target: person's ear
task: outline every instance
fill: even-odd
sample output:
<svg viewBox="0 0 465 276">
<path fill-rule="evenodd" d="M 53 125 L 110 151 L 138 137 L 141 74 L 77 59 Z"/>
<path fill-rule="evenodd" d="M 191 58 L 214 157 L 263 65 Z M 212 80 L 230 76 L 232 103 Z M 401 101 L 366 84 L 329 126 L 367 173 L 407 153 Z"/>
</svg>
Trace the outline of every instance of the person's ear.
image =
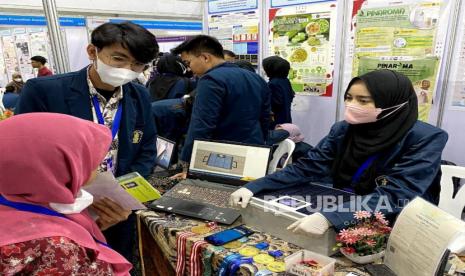
<svg viewBox="0 0 465 276">
<path fill-rule="evenodd" d="M 210 63 L 212 60 L 211 54 L 207 53 L 204 53 L 200 55 L 203 57 L 203 58 L 205 62 L 206 63 Z"/>
<path fill-rule="evenodd" d="M 87 52 L 90 60 L 95 61 L 97 57 L 97 49 L 94 45 L 90 44 L 87 47 Z"/>
</svg>

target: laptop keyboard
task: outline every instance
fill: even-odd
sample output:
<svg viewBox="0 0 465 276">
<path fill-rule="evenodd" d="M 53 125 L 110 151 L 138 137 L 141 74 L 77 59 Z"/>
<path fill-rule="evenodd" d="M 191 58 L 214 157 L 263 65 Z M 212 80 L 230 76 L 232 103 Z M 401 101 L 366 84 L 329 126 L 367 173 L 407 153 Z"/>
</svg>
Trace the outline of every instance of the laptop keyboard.
<svg viewBox="0 0 465 276">
<path fill-rule="evenodd" d="M 232 208 L 228 205 L 230 194 L 233 192 L 229 191 L 223 190 L 185 184 L 180 184 L 175 186 L 169 191 L 165 195 L 175 198 L 179 199 L 190 200 L 195 202 L 208 204 L 216 206 L 222 208 Z"/>
</svg>

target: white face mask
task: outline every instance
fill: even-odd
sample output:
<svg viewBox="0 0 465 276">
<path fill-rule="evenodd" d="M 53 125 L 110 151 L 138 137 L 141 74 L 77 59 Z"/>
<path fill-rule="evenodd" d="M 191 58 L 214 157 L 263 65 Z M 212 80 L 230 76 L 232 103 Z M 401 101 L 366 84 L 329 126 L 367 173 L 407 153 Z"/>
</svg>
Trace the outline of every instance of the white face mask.
<svg viewBox="0 0 465 276">
<path fill-rule="evenodd" d="M 49 206 L 54 210 L 62 214 L 75 214 L 80 213 L 89 206 L 93 203 L 93 197 L 92 195 L 81 188 L 78 193 L 74 203 L 69 204 L 55 203 L 49 203 Z"/>
<path fill-rule="evenodd" d="M 97 54 L 97 59 L 96 70 L 99 75 L 101 80 L 105 83 L 110 85 L 114 87 L 118 87 L 123 85 L 135 79 L 139 76 L 140 72 L 139 73 L 125 68 L 116 68 L 106 64 L 99 59 Z"/>
<path fill-rule="evenodd" d="M 15 78 L 14 81 L 19 82 L 23 81 L 22 80 L 22 78 Z"/>
</svg>

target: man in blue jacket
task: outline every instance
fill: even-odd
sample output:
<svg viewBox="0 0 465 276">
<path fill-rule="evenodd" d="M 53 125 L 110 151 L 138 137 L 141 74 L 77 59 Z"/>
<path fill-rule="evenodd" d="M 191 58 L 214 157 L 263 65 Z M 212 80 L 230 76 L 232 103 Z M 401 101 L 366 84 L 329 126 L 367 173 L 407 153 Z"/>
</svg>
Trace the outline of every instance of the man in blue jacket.
<svg viewBox="0 0 465 276">
<path fill-rule="evenodd" d="M 225 62 L 221 44 L 215 38 L 204 35 L 199 35 L 173 49 L 173 54 L 181 54 L 181 58 L 191 69 L 194 74 L 200 77 L 197 84 L 197 91 L 186 141 L 180 159 L 186 163 L 190 161 L 193 143 L 194 139 L 209 139 L 240 142 L 254 144 L 265 144 L 270 118 L 270 93 L 266 83 L 259 75 L 242 69 L 233 63 Z"/>
<path fill-rule="evenodd" d="M 24 87 L 16 110 L 17 114 L 32 112 L 53 112 L 71 115 L 105 125 L 112 131 L 113 141 L 107 155 L 99 167 L 99 171 L 111 171 L 117 176 L 136 171 L 143 176 L 150 176 L 156 157 L 156 131 L 151 111 L 149 96 L 145 87 L 130 82 L 146 69 L 148 64 L 155 58 L 158 52 L 158 45 L 154 36 L 141 26 L 128 22 L 122 23 L 106 23 L 93 30 L 91 37 L 91 43 L 87 48 L 88 57 L 93 61 L 91 65 L 79 71 L 49 77 L 30 79 Z M 132 215 L 126 221 L 126 216 L 117 213 L 118 208 L 114 209 L 114 202 L 104 200 L 94 203 L 94 208 L 100 218 L 97 222 L 104 233 L 110 246 L 131 261 L 135 221 Z M 108 211 L 113 213 L 108 217 Z M 115 225 L 120 220 L 125 220 Z"/>
</svg>

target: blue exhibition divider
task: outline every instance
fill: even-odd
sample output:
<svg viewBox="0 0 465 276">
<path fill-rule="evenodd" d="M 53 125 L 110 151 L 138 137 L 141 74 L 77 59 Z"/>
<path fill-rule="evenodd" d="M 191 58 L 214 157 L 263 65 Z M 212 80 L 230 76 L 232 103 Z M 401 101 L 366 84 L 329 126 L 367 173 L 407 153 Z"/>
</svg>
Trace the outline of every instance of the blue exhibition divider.
<svg viewBox="0 0 465 276">
<path fill-rule="evenodd" d="M 118 23 L 126 21 L 129 21 L 142 26 L 145 28 L 150 29 L 176 30 L 197 30 L 201 31 L 202 29 L 202 23 L 200 22 L 194 22 L 172 21 L 159 21 L 139 20 L 117 19 L 110 19 L 110 22 Z"/>
<path fill-rule="evenodd" d="M 47 26 L 46 18 L 43 16 L 31 16 L 9 15 L 0 15 L 0 25 L 8 25 L 39 26 Z M 86 23 L 85 18 L 61 17 L 60 16 L 59 21 L 60 25 L 64 27 L 85 27 Z"/>
</svg>

